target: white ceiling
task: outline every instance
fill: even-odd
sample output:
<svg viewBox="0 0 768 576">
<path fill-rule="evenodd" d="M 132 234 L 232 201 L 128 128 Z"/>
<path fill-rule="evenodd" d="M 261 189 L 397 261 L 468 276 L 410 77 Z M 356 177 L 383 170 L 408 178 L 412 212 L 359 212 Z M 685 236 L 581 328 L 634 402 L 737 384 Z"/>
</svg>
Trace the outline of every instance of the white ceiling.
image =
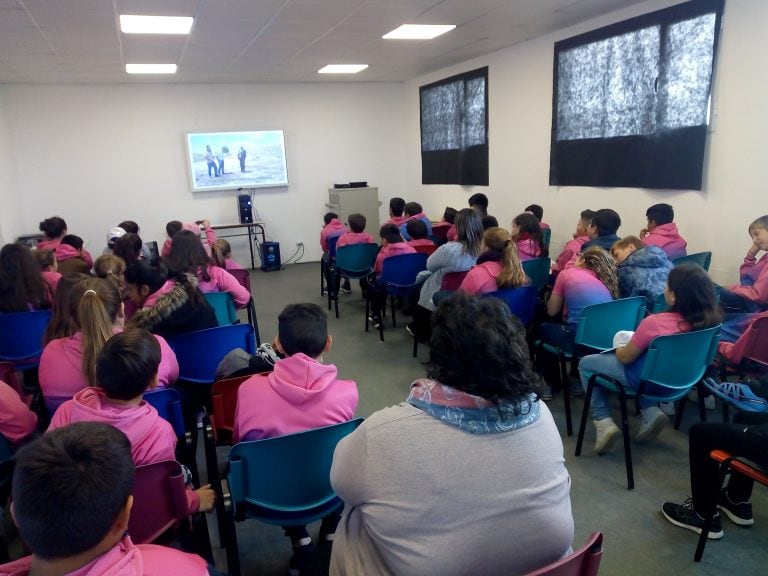
<svg viewBox="0 0 768 576">
<path fill-rule="evenodd" d="M 404 81 L 600 15 L 636 3 L 641 0 L 0 0 L 0 83 L 65 83 L 214 82 Z M 142 14 L 194 16 L 194 24 L 190 36 L 125 35 L 119 31 L 118 14 Z M 431 41 L 385 41 L 380 36 L 404 23 L 457 24 L 457 29 Z M 177 75 L 158 78 L 127 76 L 123 64 L 128 63 L 178 63 Z M 357 75 L 323 76 L 315 72 L 327 63 L 363 63 L 371 66 Z"/>
</svg>

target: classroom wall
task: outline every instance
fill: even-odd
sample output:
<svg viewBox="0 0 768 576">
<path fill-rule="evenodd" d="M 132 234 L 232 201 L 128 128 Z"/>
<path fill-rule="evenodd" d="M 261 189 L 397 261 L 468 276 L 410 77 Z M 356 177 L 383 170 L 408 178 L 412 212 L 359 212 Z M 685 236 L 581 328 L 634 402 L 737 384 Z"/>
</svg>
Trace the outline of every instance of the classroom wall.
<svg viewBox="0 0 768 576">
<path fill-rule="evenodd" d="M 18 209 L 15 199 L 15 193 L 16 185 L 11 156 L 12 149 L 9 134 L 5 120 L 5 111 L 6 107 L 3 90 L 0 86 L 0 244 L 4 244 L 13 240 L 17 235 L 16 223 L 18 216 Z"/>
<path fill-rule="evenodd" d="M 386 206 L 390 196 L 400 195 L 405 183 L 404 156 L 403 84 L 368 84 L 328 83 L 324 84 L 146 85 L 7 85 L 0 88 L 0 153 L 9 147 L 18 180 L 1 194 L 17 199 L 18 226 L 7 229 L 6 241 L 17 234 L 36 231 L 40 220 L 56 213 L 66 219 L 71 232 L 84 236 L 92 253 L 102 253 L 108 229 L 127 218 L 140 223 L 143 240 L 164 241 L 166 221 L 210 219 L 214 223 L 237 223 L 236 191 L 192 193 L 187 173 L 185 133 L 258 129 L 285 129 L 290 184 L 287 188 L 257 189 L 253 205 L 266 224 L 268 238 L 281 242 L 283 260 L 294 252 L 296 239 L 305 242 L 304 261 L 320 259 L 318 236 L 328 199 L 327 189 L 335 183 L 364 180 L 377 187 Z M 236 239 L 232 241 L 237 261 L 246 264 L 248 250 L 245 241 Z M 8 169 L 0 160 L 0 180 L 5 188 Z M 2 214 L 6 215 L 6 198 L 2 196 Z"/>
<path fill-rule="evenodd" d="M 509 226 L 512 218 L 531 202 L 544 206 L 544 220 L 553 227 L 552 248 L 556 254 L 574 230 L 581 209 L 615 208 L 622 216 L 621 235 L 636 234 L 645 224 L 645 209 L 656 202 L 668 202 L 675 207 L 677 224 L 689 244 L 689 252 L 713 251 L 712 277 L 721 284 L 738 282 L 738 267 L 750 243 L 747 227 L 753 219 L 768 212 L 765 178 L 761 172 L 767 157 L 761 139 L 768 125 L 768 109 L 765 105 L 768 77 L 759 71 L 765 70 L 765 51 L 761 28 L 768 19 L 768 3 L 763 0 L 726 0 L 715 90 L 715 116 L 709 136 L 703 191 L 675 191 L 619 188 L 551 187 L 548 183 L 551 120 L 553 42 L 605 25 L 677 3 L 673 1 L 651 1 L 415 79 L 406 85 L 408 182 L 406 196 L 421 201 L 432 218 L 441 216 L 444 206 L 465 207 L 467 198 L 474 192 L 484 192 L 490 197 L 490 212 L 498 218 L 501 226 Z M 487 65 L 489 69 L 489 116 L 490 178 L 488 187 L 428 186 L 421 185 L 418 87 L 454 74 Z"/>
</svg>

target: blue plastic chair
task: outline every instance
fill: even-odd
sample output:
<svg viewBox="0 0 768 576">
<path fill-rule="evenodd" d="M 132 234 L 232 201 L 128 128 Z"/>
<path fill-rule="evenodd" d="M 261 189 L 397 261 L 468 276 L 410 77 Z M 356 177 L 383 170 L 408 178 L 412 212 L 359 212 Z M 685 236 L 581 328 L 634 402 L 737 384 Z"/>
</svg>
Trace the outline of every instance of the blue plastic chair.
<svg viewBox="0 0 768 576">
<path fill-rule="evenodd" d="M 550 276 L 551 260 L 548 258 L 536 258 L 522 262 L 522 268 L 530 280 L 532 285 L 534 285 L 540 290 L 546 286 Z"/>
<path fill-rule="evenodd" d="M 643 398 L 657 402 L 672 402 L 685 399 L 692 387 L 699 384 L 708 366 L 714 358 L 717 348 L 720 325 L 707 329 L 657 337 L 652 340 L 646 353 L 638 389 L 634 390 L 617 380 L 601 373 L 595 373 L 590 376 L 585 398 L 575 455 L 580 456 L 594 386 L 598 385 L 617 392 L 619 396 L 627 475 L 628 490 L 634 489 L 634 481 L 626 401 L 628 397 Z M 699 408 L 702 421 L 706 420 L 703 402 L 703 387 L 699 386 Z M 679 406 L 676 421 L 678 428 L 683 406 Z"/>
<path fill-rule="evenodd" d="M 215 373 L 218 365 L 227 353 L 236 348 L 241 348 L 254 355 L 256 351 L 255 339 L 252 326 L 244 324 L 236 324 L 187 333 L 168 339 L 168 343 L 175 352 L 180 368 L 179 379 L 190 382 L 204 384 L 212 384 L 215 380 Z"/>
<path fill-rule="evenodd" d="M 146 392 L 143 396 L 143 399 L 157 410 L 160 416 L 171 424 L 178 438 L 182 439 L 188 435 L 185 428 L 179 392 L 172 388 L 157 388 Z"/>
<path fill-rule="evenodd" d="M 644 316 L 645 312 L 645 298 L 640 296 L 610 301 L 585 307 L 579 320 L 575 336 L 575 347 L 573 351 L 566 350 L 541 340 L 535 342 L 535 346 L 557 356 L 559 360 L 561 380 L 563 392 L 567 431 L 568 436 L 573 435 L 570 405 L 570 389 L 566 361 L 570 360 L 573 366 L 583 356 L 589 353 L 601 352 L 613 348 L 613 338 L 616 333 L 623 330 L 635 330 Z"/>
<path fill-rule="evenodd" d="M 507 288 L 484 294 L 487 297 L 493 297 L 504 301 L 507 305 L 511 313 L 515 316 L 526 326 L 531 322 L 534 316 L 538 291 L 537 287 L 533 285 L 526 285 L 515 288 Z"/>
<path fill-rule="evenodd" d="M 284 526 L 301 526 L 320 519 L 339 508 L 343 504 L 330 485 L 330 472 L 334 451 L 339 441 L 357 428 L 364 420 L 357 419 L 347 422 L 269 439 L 238 443 L 232 449 L 229 456 L 229 473 L 223 489 L 226 518 L 226 547 L 229 573 L 234 576 L 240 576 L 240 567 L 235 522 L 253 518 L 268 524 Z"/>
<path fill-rule="evenodd" d="M 39 358 L 42 352 L 44 334 L 51 317 L 51 310 L 11 313 L 0 313 L 0 361 L 9 361 L 19 370 L 24 370 L 37 367 L 39 363 Z"/>
<path fill-rule="evenodd" d="M 338 288 L 340 284 L 341 278 L 354 279 L 360 279 L 368 277 L 373 273 L 373 269 L 379 248 L 378 244 L 368 243 L 361 243 L 342 247 L 337 250 L 333 275 L 333 282 L 332 289 L 328 290 L 328 307 L 330 311 L 332 302 L 335 302 L 335 316 L 339 319 L 338 296 Z"/>
<path fill-rule="evenodd" d="M 704 252 L 696 253 L 676 258 L 672 260 L 674 266 L 685 263 L 691 263 L 696 264 L 703 268 L 706 271 L 708 271 L 711 263 L 712 254 L 709 250 Z"/>
<path fill-rule="evenodd" d="M 209 293 L 203 293 L 204 298 L 213 309 L 219 326 L 225 326 L 234 324 L 238 322 L 234 301 L 232 295 L 226 292 L 211 292 Z"/>
<path fill-rule="evenodd" d="M 412 253 L 393 256 L 385 259 L 382 265 L 382 274 L 377 280 L 378 289 L 383 288 L 391 303 L 392 325 L 396 328 L 395 305 L 395 296 L 406 296 L 415 285 L 418 273 L 427 269 L 426 264 L 428 256 L 422 253 Z M 370 298 L 366 299 L 365 332 L 369 331 Z M 384 342 L 383 331 L 383 321 L 379 324 L 380 341 Z M 382 311 L 387 307 L 385 302 Z"/>
</svg>

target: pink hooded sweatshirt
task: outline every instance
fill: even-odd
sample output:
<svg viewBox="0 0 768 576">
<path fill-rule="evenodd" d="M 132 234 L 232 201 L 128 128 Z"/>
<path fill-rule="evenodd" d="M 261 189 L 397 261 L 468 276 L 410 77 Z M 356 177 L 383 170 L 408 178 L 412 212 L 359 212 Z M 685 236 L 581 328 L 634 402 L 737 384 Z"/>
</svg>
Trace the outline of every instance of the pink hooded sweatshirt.
<svg viewBox="0 0 768 576">
<path fill-rule="evenodd" d="M 134 545 L 127 535 L 110 550 L 86 565 L 66 575 L 67 576 L 208 576 L 209 572 L 205 561 L 198 556 L 167 547 L 148 544 Z M 28 576 L 31 570 L 32 556 L 28 556 L 0 566 L 0 576 Z"/>
<path fill-rule="evenodd" d="M 39 381 L 44 396 L 48 398 L 71 398 L 79 391 L 89 386 L 87 379 L 82 370 L 82 332 L 77 332 L 73 336 L 54 340 L 46 345 L 41 356 L 39 368 Z M 158 372 L 158 387 L 167 387 L 175 382 L 179 374 L 179 366 L 175 354 L 163 337 L 155 335 L 160 345 L 161 353 L 161 360 Z M 116 327 L 112 329 L 115 334 L 122 332 L 122 328 Z"/>
<path fill-rule="evenodd" d="M 554 270 L 564 270 L 573 257 L 579 255 L 583 246 L 589 239 L 589 235 L 582 235 L 568 241 L 563 250 L 557 258 L 554 266 L 553 267 Z"/>
<path fill-rule="evenodd" d="M 54 299 L 56 289 L 61 278 L 62 278 L 62 274 L 57 272 L 49 271 L 42 271 L 42 277 L 46 284 L 47 288 L 49 302 L 52 304 Z"/>
<path fill-rule="evenodd" d="M 0 433 L 10 442 L 15 444 L 31 436 L 35 431 L 38 419 L 37 415 L 28 408 L 20 398 L 17 392 L 11 386 L 0 380 Z"/>
<path fill-rule="evenodd" d="M 87 264 L 89 268 L 93 268 L 93 259 L 89 252 L 83 248 L 80 252 L 72 246 L 66 244 L 62 244 L 59 242 L 53 249 L 58 262 L 74 258 L 78 258 L 82 260 Z M 38 249 L 45 248 L 39 242 Z"/>
<path fill-rule="evenodd" d="M 518 251 L 518 255 L 521 262 L 541 257 L 541 251 L 539 245 L 530 238 L 526 238 L 516 242 L 516 246 Z"/>
<path fill-rule="evenodd" d="M 353 232 L 346 232 L 340 236 L 337 242 L 337 249 L 341 247 L 355 244 L 368 243 L 375 243 L 375 239 L 367 232 Z"/>
<path fill-rule="evenodd" d="M 374 266 L 374 271 L 377 276 L 380 276 L 383 270 L 383 264 L 384 260 L 390 257 L 405 254 L 416 253 L 415 249 L 407 243 L 403 242 L 398 242 L 396 243 L 390 243 L 382 246 L 377 256 Z"/>
<path fill-rule="evenodd" d="M 254 375 L 241 385 L 238 392 L 233 438 L 234 442 L 262 439 L 291 434 L 315 428 L 348 421 L 353 417 L 358 403 L 358 391 L 355 381 L 337 379 L 336 366 L 323 364 L 301 353 L 297 353 L 276 363 L 273 372 L 268 375 Z"/>
<path fill-rule="evenodd" d="M 165 460 L 175 460 L 175 452 L 177 437 L 171 425 L 159 415 L 155 408 L 143 400 L 139 406 L 128 406 L 111 402 L 100 388 L 89 387 L 77 393 L 73 399 L 62 404 L 53 415 L 48 432 L 76 422 L 98 422 L 112 425 L 127 436 L 131 444 L 133 462 L 138 466 Z M 199 508 L 199 496 L 192 490 L 187 489 L 186 493 L 190 512 L 195 513 Z"/>
<path fill-rule="evenodd" d="M 323 227 L 320 233 L 320 243 L 321 247 L 324 252 L 328 252 L 328 239 L 332 237 L 339 237 L 347 232 L 346 227 L 338 219 L 334 218 L 327 224 Z"/>
<path fill-rule="evenodd" d="M 687 243 L 679 234 L 676 224 L 674 222 L 657 226 L 642 239 L 642 243 L 647 246 L 656 246 L 662 249 L 670 260 L 687 255 L 686 251 Z"/>
<path fill-rule="evenodd" d="M 497 279 L 502 269 L 501 262 L 487 261 L 472 267 L 464 278 L 458 290 L 470 294 L 478 294 L 494 292 L 498 290 Z"/>
<path fill-rule="evenodd" d="M 758 260 L 754 257 L 747 255 L 744 260 L 740 268 L 740 279 L 742 284 L 729 287 L 728 290 L 747 299 L 764 305 L 768 305 L 768 256 L 765 255 Z"/>
<path fill-rule="evenodd" d="M 205 242 L 203 242 L 203 246 L 209 257 L 211 254 L 211 247 L 215 242 L 217 238 L 215 231 L 209 226 L 204 226 Z M 160 255 L 165 258 L 169 257 L 172 243 L 172 238 L 166 238 L 161 249 Z M 200 234 L 200 225 L 194 222 L 189 222 L 182 225 L 182 229 L 193 232 L 199 236 Z"/>
<path fill-rule="evenodd" d="M 741 363 L 749 339 L 752 326 L 757 319 L 768 317 L 768 311 L 753 315 L 750 319 L 751 320 L 735 343 L 727 342 L 720 342 L 717 349 L 718 353 L 722 356 L 729 362 L 737 365 Z"/>
<path fill-rule="evenodd" d="M 384 224 L 395 224 L 399 228 L 400 226 L 408 221 L 409 217 L 405 215 L 400 215 L 402 216 L 393 216 Z"/>
<path fill-rule="evenodd" d="M 251 295 L 229 272 L 222 268 L 215 266 L 209 266 L 207 270 L 210 280 L 206 281 L 203 280 L 201 273 L 197 275 L 200 281 L 199 286 L 200 291 L 204 293 L 221 292 L 226 292 L 232 295 L 236 308 L 242 308 L 248 305 Z"/>
</svg>

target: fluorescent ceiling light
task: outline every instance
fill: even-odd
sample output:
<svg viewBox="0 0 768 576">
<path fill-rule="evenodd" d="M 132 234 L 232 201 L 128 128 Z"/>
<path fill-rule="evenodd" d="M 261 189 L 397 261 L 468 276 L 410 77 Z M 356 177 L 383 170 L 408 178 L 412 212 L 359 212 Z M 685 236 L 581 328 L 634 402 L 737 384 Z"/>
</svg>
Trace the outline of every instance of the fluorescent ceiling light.
<svg viewBox="0 0 768 576">
<path fill-rule="evenodd" d="M 404 39 L 425 40 L 432 39 L 456 28 L 456 25 L 427 25 L 405 24 L 382 36 L 385 39 Z"/>
<path fill-rule="evenodd" d="M 120 15 L 121 32 L 129 34 L 189 34 L 193 21 L 193 17 L 158 16 L 136 15 Z"/>
<path fill-rule="evenodd" d="M 125 64 L 126 73 L 131 74 L 174 74 L 177 70 L 177 64 L 134 64 Z"/>
<path fill-rule="evenodd" d="M 367 64 L 330 64 L 318 70 L 318 73 L 325 74 L 352 74 L 357 73 L 369 67 Z"/>
</svg>

